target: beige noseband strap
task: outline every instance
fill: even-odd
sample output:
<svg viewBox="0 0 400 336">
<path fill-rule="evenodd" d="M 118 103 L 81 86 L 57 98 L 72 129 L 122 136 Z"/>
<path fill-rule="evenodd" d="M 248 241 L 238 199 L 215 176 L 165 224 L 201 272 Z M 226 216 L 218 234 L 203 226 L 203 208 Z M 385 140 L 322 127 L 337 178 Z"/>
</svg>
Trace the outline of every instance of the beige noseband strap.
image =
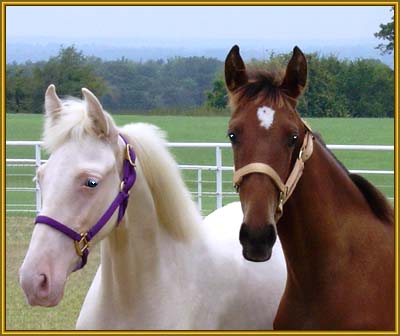
<svg viewBox="0 0 400 336">
<path fill-rule="evenodd" d="M 310 127 L 306 124 L 307 131 L 297 159 L 291 172 L 285 184 L 283 182 L 278 174 L 270 165 L 258 162 L 249 164 L 241 168 L 234 172 L 233 180 L 235 189 L 238 191 L 244 176 L 254 173 L 264 174 L 270 177 L 280 192 L 278 206 L 275 217 L 276 222 L 280 218 L 283 212 L 283 206 L 293 192 L 304 170 L 304 163 L 311 157 L 313 150 L 313 136 Z"/>
<path fill-rule="evenodd" d="M 237 190 L 242 182 L 244 176 L 254 173 L 258 173 L 268 175 L 273 181 L 276 185 L 278 189 L 282 192 L 285 190 L 285 185 L 282 181 L 280 177 L 277 173 L 272 167 L 268 165 L 263 163 L 255 162 L 256 163 L 251 163 L 235 171 L 234 176 L 234 185 Z"/>
</svg>

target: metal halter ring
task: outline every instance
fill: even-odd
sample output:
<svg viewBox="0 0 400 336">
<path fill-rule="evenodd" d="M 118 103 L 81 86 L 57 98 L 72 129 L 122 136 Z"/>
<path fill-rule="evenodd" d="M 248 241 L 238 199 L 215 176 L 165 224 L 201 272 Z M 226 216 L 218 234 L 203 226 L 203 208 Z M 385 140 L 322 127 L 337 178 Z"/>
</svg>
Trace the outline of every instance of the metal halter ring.
<svg viewBox="0 0 400 336">
<path fill-rule="evenodd" d="M 76 251 L 78 255 L 82 257 L 85 250 L 89 248 L 89 242 L 87 239 L 87 233 L 81 233 L 81 239 L 78 241 L 75 240 L 74 242 Z"/>
</svg>

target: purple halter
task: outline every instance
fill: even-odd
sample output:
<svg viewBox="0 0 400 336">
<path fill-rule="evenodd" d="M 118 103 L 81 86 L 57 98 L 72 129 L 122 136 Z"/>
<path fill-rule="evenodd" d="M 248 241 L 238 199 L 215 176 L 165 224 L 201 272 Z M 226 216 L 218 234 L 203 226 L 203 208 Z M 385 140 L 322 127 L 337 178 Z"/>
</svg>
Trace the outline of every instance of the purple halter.
<svg viewBox="0 0 400 336">
<path fill-rule="evenodd" d="M 135 153 L 132 147 L 120 133 L 120 136 L 126 145 L 126 149 L 125 158 L 123 164 L 123 176 L 119 193 L 106 211 L 89 231 L 85 233 L 78 233 L 65 225 L 47 216 L 37 216 L 34 224 L 45 224 L 63 233 L 74 240 L 75 247 L 77 254 L 81 257 L 81 261 L 74 271 L 81 269 L 86 265 L 89 252 L 89 243 L 94 236 L 99 232 L 108 221 L 119 206 L 118 218 L 117 223 L 121 221 L 125 213 L 128 202 L 130 190 L 134 184 L 136 179 L 135 161 L 136 157 Z"/>
</svg>

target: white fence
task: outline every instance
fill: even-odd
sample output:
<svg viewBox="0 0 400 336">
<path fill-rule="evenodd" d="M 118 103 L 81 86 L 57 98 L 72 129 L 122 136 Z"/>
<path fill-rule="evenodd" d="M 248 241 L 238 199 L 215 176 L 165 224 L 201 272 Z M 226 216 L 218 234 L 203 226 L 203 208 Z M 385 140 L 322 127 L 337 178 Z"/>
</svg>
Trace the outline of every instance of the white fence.
<svg viewBox="0 0 400 336">
<path fill-rule="evenodd" d="M 191 191 L 197 201 L 199 209 L 206 212 L 221 207 L 227 198 L 236 199 L 236 195 L 233 191 L 231 178 L 227 180 L 223 180 L 223 171 L 230 172 L 230 177 L 232 176 L 233 166 L 223 166 L 223 160 L 222 149 L 230 149 L 231 145 L 227 143 L 169 143 L 169 148 L 209 149 L 214 150 L 215 156 L 214 164 L 210 165 L 179 164 L 180 170 L 196 172 L 195 180 L 185 181 L 192 184 Z M 34 177 L 34 172 L 45 160 L 42 159 L 41 150 L 42 142 L 38 141 L 6 141 L 6 146 L 10 147 L 32 147 L 34 158 L 6 158 L 7 174 L 7 181 L 13 177 Z M 41 207 L 41 198 L 40 189 L 38 183 L 32 181 L 31 186 L 10 185 L 6 184 L 6 191 L 10 193 L 35 193 L 35 204 L 9 203 L 7 196 L 6 212 L 30 212 L 34 213 L 39 211 Z M 350 151 L 394 151 L 394 146 L 368 145 L 327 145 L 331 150 Z M 383 175 L 394 175 L 393 170 L 378 170 L 357 169 L 349 171 L 360 174 Z M 28 173 L 18 173 L 10 172 L 13 167 L 29 167 L 34 170 Z M 208 203 L 211 208 L 204 209 L 203 200 L 207 197 L 211 197 L 215 198 L 215 205 Z M 205 171 L 215 173 L 215 179 L 209 180 L 202 179 Z M 230 188 L 224 188 L 224 184 L 229 184 Z M 208 183 L 207 191 L 203 186 Z"/>
</svg>

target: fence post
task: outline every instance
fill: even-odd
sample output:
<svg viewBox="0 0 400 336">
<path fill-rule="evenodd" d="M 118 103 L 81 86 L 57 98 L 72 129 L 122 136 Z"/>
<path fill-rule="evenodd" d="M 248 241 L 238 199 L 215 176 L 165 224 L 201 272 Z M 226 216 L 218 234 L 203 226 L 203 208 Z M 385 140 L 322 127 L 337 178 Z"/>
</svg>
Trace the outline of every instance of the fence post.
<svg viewBox="0 0 400 336">
<path fill-rule="evenodd" d="M 36 199 L 36 210 L 37 214 L 40 212 L 41 208 L 41 194 L 39 182 L 37 178 L 35 179 Z M 40 144 L 36 144 L 35 147 L 35 175 L 37 170 L 40 167 L 41 163 L 41 148 Z"/>
<path fill-rule="evenodd" d="M 197 174 L 197 198 L 198 208 L 201 213 L 202 211 L 202 170 L 200 169 L 198 169 Z"/>
<path fill-rule="evenodd" d="M 216 197 L 216 207 L 217 209 L 222 207 L 222 157 L 221 148 L 220 146 L 216 146 Z"/>
</svg>

